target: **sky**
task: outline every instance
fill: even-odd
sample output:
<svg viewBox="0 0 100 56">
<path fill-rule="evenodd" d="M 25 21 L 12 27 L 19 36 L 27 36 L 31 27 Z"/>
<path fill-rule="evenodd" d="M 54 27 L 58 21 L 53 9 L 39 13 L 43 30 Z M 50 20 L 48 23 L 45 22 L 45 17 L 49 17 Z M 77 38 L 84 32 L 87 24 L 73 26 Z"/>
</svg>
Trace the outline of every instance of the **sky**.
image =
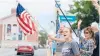
<svg viewBox="0 0 100 56">
<path fill-rule="evenodd" d="M 42 27 L 48 31 L 48 30 L 53 29 L 54 29 L 54 25 L 50 22 L 53 21 L 55 22 L 56 18 L 56 11 L 55 4 L 55 0 L 18 0 L 25 9 L 35 18 Z M 1 6 L 0 11 L 0 18 L 6 17 L 6 16 L 11 14 L 11 8 L 16 8 L 17 5 L 16 0 L 0 0 L 0 8 Z M 61 7 L 64 12 L 65 10 L 68 11 L 69 10 L 69 6 L 67 5 L 72 4 L 72 0 L 59 0 L 61 1 L 60 4 L 61 2 Z"/>
</svg>

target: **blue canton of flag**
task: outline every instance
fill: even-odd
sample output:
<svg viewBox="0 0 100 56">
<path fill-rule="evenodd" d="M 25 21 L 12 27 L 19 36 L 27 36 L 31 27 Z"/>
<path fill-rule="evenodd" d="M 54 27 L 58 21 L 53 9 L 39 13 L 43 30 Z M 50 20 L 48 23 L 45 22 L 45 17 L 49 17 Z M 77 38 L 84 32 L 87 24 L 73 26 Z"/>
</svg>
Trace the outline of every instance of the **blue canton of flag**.
<svg viewBox="0 0 100 56">
<path fill-rule="evenodd" d="M 15 15 L 19 17 L 21 13 L 25 10 L 21 4 L 19 3 L 18 2 L 17 11 L 16 9 L 17 15 Z"/>
</svg>

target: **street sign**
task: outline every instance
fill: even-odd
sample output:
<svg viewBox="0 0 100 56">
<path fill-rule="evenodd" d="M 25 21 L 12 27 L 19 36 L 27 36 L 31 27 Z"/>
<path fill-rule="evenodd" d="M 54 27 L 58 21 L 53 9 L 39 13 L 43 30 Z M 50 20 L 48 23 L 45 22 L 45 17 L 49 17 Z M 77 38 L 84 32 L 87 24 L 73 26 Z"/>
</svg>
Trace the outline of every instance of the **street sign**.
<svg viewBox="0 0 100 56">
<path fill-rule="evenodd" d="M 59 16 L 61 22 L 64 21 L 68 21 L 66 19 L 67 18 L 69 22 L 73 22 L 76 21 L 76 16 L 66 16 L 66 18 L 64 16 L 62 15 Z"/>
<path fill-rule="evenodd" d="M 55 7 L 58 8 L 62 5 L 60 4 L 60 0 L 56 0 L 57 4 L 55 4 Z M 59 4 L 57 5 L 57 4 Z"/>
</svg>

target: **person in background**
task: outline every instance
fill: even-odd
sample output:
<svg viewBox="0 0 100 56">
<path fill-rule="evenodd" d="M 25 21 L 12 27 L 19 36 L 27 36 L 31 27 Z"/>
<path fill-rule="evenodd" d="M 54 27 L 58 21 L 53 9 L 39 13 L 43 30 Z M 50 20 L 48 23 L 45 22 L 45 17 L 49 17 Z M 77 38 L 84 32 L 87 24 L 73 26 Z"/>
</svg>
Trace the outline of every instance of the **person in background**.
<svg viewBox="0 0 100 56">
<path fill-rule="evenodd" d="M 94 48 L 96 48 L 95 43 L 94 33 L 91 28 L 92 27 L 87 27 L 84 29 L 84 33 L 85 37 L 82 37 L 80 31 L 80 27 L 82 20 L 79 20 L 78 23 L 78 32 L 79 36 L 78 34 L 80 41 L 81 46 L 82 45 L 80 49 L 81 56 L 91 56 L 93 53 Z"/>
<path fill-rule="evenodd" d="M 57 43 L 56 48 L 56 55 L 58 56 L 62 56 L 61 52 L 63 44 L 65 43 L 61 42 L 55 42 Z M 63 30 L 65 26 L 64 25 L 60 25 L 60 29 L 59 29 L 57 34 L 56 37 L 57 38 L 64 38 L 63 34 Z"/>
<path fill-rule="evenodd" d="M 60 28 L 58 31 L 57 36 L 56 34 L 57 38 L 62 38 L 63 36 L 63 29 L 65 28 Z"/>
<path fill-rule="evenodd" d="M 61 38 L 63 35 L 62 29 L 63 31 L 64 27 L 66 26 L 60 23 L 60 27 L 57 32 L 56 34 L 57 38 Z"/>
<path fill-rule="evenodd" d="M 53 56 L 56 56 L 56 45 L 55 47 L 56 43 L 54 43 L 52 39 L 48 38 L 48 42 L 50 50 L 50 54 L 51 56 L 53 51 Z"/>
<path fill-rule="evenodd" d="M 93 55 L 91 56 L 99 56 L 99 31 L 98 24 L 95 22 L 94 21 L 91 25 L 91 27 L 95 34 L 96 46 L 96 47 L 93 52 Z"/>
<path fill-rule="evenodd" d="M 64 42 L 62 50 L 62 56 L 80 56 L 79 48 L 77 42 L 73 41 L 72 38 L 72 30 L 70 28 L 66 27 L 63 29 L 64 37 L 65 38 L 54 38 L 56 37 L 52 35 L 48 35 L 49 38 L 56 41 L 60 42 Z"/>
</svg>

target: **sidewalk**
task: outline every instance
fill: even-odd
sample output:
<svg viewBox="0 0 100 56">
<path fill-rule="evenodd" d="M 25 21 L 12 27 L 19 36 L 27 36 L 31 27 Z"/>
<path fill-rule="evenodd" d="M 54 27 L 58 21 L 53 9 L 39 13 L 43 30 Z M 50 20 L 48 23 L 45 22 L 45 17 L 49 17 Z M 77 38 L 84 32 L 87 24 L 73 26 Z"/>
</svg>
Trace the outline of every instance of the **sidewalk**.
<svg viewBox="0 0 100 56">
<path fill-rule="evenodd" d="M 9 50 L 14 50 L 14 48 L 0 48 L 0 53 L 5 52 L 9 52 Z"/>
<path fill-rule="evenodd" d="M 47 49 L 47 56 L 51 56 L 51 50 L 49 49 Z"/>
<path fill-rule="evenodd" d="M 62 53 L 60 52 L 56 52 L 56 56 L 62 56 Z"/>
<path fill-rule="evenodd" d="M 18 41 L 2 41 L 1 43 L 1 47 L 4 48 L 14 48 L 18 45 Z"/>
<path fill-rule="evenodd" d="M 47 56 L 53 56 L 51 54 L 51 50 L 49 49 L 47 49 Z M 56 56 L 62 56 L 62 53 L 60 52 L 56 52 Z"/>
</svg>

